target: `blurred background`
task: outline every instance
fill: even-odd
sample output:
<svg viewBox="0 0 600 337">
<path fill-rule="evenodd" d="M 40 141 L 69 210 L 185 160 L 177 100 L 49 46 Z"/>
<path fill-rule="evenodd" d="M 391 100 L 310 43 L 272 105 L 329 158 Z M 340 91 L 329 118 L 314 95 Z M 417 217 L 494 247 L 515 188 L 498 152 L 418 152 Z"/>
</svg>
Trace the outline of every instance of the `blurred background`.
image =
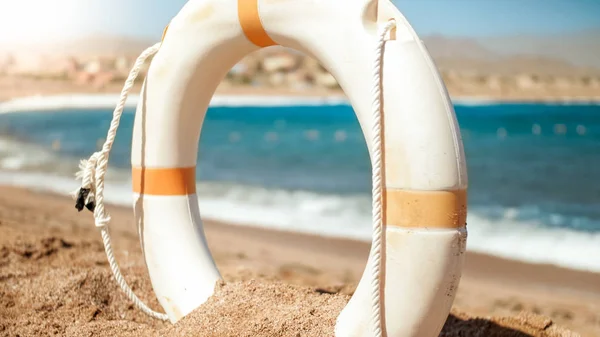
<svg viewBox="0 0 600 337">
<path fill-rule="evenodd" d="M 420 0 L 396 0 L 396 4 L 421 35 L 441 71 L 454 102 L 466 150 L 469 173 L 469 249 L 508 258 L 600 272 L 600 61 L 600 0 Z M 271 47 L 246 57 L 230 71 L 216 93 L 220 96 L 210 107 L 201 138 L 197 176 L 201 211 L 205 217 L 231 222 L 370 241 L 370 167 L 364 139 L 357 121 L 334 78 L 313 59 L 283 48 Z M 183 0 L 22 0 L 0 2 L 0 103 L 0 176 L 0 183 L 21 185 L 65 193 L 77 187 L 73 178 L 79 158 L 86 158 L 104 142 L 114 103 L 133 62 L 143 49 L 159 41 L 164 27 L 184 4 Z M 107 196 L 112 202 L 130 206 L 130 149 L 134 108 L 127 108 L 111 157 Z M 64 104 L 75 101 L 73 93 L 84 108 L 60 108 Z M 56 108 L 41 107 L 50 101 Z"/>
</svg>

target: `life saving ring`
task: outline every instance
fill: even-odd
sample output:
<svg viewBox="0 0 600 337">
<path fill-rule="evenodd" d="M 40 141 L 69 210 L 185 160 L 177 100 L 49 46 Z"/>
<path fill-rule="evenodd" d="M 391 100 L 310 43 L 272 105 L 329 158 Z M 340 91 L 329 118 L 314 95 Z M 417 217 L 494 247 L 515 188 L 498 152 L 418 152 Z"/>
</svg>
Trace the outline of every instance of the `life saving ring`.
<svg viewBox="0 0 600 337">
<path fill-rule="evenodd" d="M 389 0 L 190 0 L 170 23 L 160 46 L 150 65 L 136 113 L 132 146 L 132 167 L 135 217 L 139 227 L 143 250 L 153 288 L 169 319 L 176 322 L 206 301 L 213 293 L 216 283 L 221 277 L 207 246 L 198 205 L 195 177 L 199 137 L 205 114 L 213 93 L 230 68 L 246 55 L 260 48 L 275 45 L 293 48 L 316 58 L 336 79 L 348 97 L 363 131 L 372 160 L 377 148 L 372 142 L 378 132 L 371 117 L 373 77 L 373 59 L 379 28 L 391 20 L 395 20 L 395 29 L 388 34 L 382 52 L 378 98 L 383 111 L 382 130 L 383 179 L 382 208 L 383 228 L 380 269 L 373 269 L 375 257 L 371 254 L 363 276 L 353 296 L 338 318 L 335 331 L 337 337 L 371 336 L 372 298 L 371 270 L 378 270 L 380 308 L 376 308 L 376 316 L 382 316 L 381 330 L 388 336 L 437 336 L 447 318 L 460 279 L 466 242 L 466 200 L 467 176 L 463 146 L 452 104 L 438 72 L 426 49 L 408 22 Z M 103 173 L 112 141 L 109 134 L 107 145 L 83 167 L 98 165 Z M 88 172 L 81 191 L 84 200 L 91 188 L 97 199 L 102 197 L 103 182 L 101 178 L 97 190 L 92 189 L 94 175 Z M 96 225 L 102 227 L 108 222 L 103 210 L 95 209 Z M 103 230 L 103 237 L 110 247 L 108 236 Z"/>
</svg>

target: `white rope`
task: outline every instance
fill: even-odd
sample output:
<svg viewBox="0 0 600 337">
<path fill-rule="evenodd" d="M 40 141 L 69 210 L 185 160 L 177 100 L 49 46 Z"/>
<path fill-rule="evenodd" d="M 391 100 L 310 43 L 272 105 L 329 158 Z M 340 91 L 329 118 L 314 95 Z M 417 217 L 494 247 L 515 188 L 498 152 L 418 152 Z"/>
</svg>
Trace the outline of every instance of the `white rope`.
<svg viewBox="0 0 600 337">
<path fill-rule="evenodd" d="M 76 191 L 74 196 L 78 199 L 76 206 L 80 211 L 85 207 L 94 212 L 95 225 L 100 229 L 105 250 L 113 275 L 122 290 L 135 306 L 150 316 L 162 320 L 168 320 L 168 315 L 154 311 L 137 297 L 122 275 L 113 253 L 108 226 L 110 222 L 110 215 L 106 212 L 104 204 L 104 179 L 107 169 L 110 151 L 114 142 L 121 118 L 129 92 L 147 59 L 157 53 L 162 43 L 158 43 L 142 52 L 136 61 L 127 79 L 121 92 L 120 99 L 113 113 L 113 117 L 102 149 L 94 154 L 87 160 L 82 160 L 79 166 L 81 171 L 77 173 L 76 177 L 82 180 L 81 188 Z"/>
<path fill-rule="evenodd" d="M 382 337 L 381 282 L 381 267 L 383 224 L 383 202 L 382 198 L 384 169 L 382 161 L 382 136 L 383 132 L 382 127 L 383 121 L 381 107 L 381 76 L 383 49 L 387 33 L 396 26 L 395 21 L 390 21 L 380 29 L 376 46 L 373 74 L 373 88 L 372 92 L 373 98 L 373 140 L 372 147 L 373 151 L 372 160 L 372 210 L 373 232 L 371 253 L 372 263 L 372 277 L 371 281 L 372 289 L 372 320 L 374 337 Z"/>
</svg>

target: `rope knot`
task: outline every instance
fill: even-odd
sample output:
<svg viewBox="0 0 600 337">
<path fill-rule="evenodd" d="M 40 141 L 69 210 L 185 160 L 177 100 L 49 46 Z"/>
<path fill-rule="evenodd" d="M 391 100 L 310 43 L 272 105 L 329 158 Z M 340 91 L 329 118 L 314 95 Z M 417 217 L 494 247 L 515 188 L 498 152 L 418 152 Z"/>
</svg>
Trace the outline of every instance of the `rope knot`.
<svg viewBox="0 0 600 337">
<path fill-rule="evenodd" d="M 104 228 L 110 223 L 111 217 L 108 215 L 104 216 L 99 216 L 95 217 L 95 226 L 99 228 Z"/>
<path fill-rule="evenodd" d="M 89 211 L 94 212 L 96 204 L 95 202 L 96 196 L 96 171 L 99 163 L 99 159 L 102 154 L 101 152 L 96 152 L 87 160 L 81 160 L 79 166 L 79 170 L 76 174 L 76 179 L 81 180 L 81 187 L 72 194 L 75 200 L 76 200 L 75 207 L 78 211 L 82 211 L 85 206 Z"/>
</svg>

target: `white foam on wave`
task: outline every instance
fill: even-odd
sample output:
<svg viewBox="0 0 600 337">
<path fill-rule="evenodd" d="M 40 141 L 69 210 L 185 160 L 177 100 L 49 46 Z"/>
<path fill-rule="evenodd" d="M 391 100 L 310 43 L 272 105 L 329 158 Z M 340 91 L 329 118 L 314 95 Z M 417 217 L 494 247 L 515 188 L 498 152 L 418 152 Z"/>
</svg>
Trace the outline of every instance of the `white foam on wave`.
<svg viewBox="0 0 600 337">
<path fill-rule="evenodd" d="M 574 231 L 562 228 L 553 228 L 543 227 L 534 222 L 516 221 L 509 218 L 504 218 L 496 220 L 490 220 L 471 211 L 467 218 L 469 235 L 468 242 L 468 250 L 484 253 L 501 257 L 533 263 L 558 265 L 563 267 L 587 271 L 600 272 L 600 259 L 594 257 L 600 256 L 600 232 L 593 233 Z"/>
<path fill-rule="evenodd" d="M 0 113 L 10 113 L 26 111 L 47 111 L 65 109 L 113 109 L 120 98 L 118 94 L 66 94 L 64 95 L 41 95 L 18 98 L 0 103 Z M 274 95 L 214 95 L 209 106 L 216 107 L 253 107 L 310 106 L 337 105 L 349 105 L 347 98 L 341 95 L 324 96 Z M 484 97 L 452 97 L 453 104 L 467 106 L 477 106 L 505 104 L 510 102 Z M 588 100 L 590 101 L 565 99 L 554 102 L 548 102 L 547 104 L 579 105 L 600 104 L 600 101 Z M 136 107 L 139 101 L 139 95 L 130 94 L 125 107 L 132 108 Z M 531 104 L 545 104 L 539 102 Z"/>
<path fill-rule="evenodd" d="M 0 103 L 0 113 L 7 113 L 27 111 L 47 111 L 65 109 L 113 109 L 120 98 L 118 94 L 74 94 L 73 95 L 35 96 L 19 98 Z M 348 101 L 345 97 L 337 95 L 331 96 L 298 96 L 254 95 L 214 95 L 209 106 L 218 107 L 228 107 L 257 106 L 261 107 L 294 106 L 346 105 Z M 138 105 L 140 95 L 129 95 L 125 106 L 132 109 Z"/>
<path fill-rule="evenodd" d="M 98 108 L 114 108 L 120 96 L 111 94 L 86 95 L 82 94 L 74 94 L 72 95 L 57 95 L 47 96 L 41 95 L 17 98 L 0 103 L 0 113 L 7 113 L 27 111 L 46 111 L 73 108 L 87 108 L 91 109 Z M 125 107 L 135 107 L 139 99 L 139 95 L 130 95 Z"/>
<path fill-rule="evenodd" d="M 0 137 L 0 169 L 11 170 L 19 170 L 27 168 L 34 167 L 46 164 L 53 165 L 57 163 L 57 161 L 50 152 L 36 145 L 19 142 L 8 138 Z"/>
<path fill-rule="evenodd" d="M 32 175 L 39 171 L 42 178 L 48 171 L 63 177 L 73 175 L 78 171 L 78 158 L 70 157 L 58 154 L 41 145 L 37 144 L 23 142 L 7 137 L 0 137 L 0 171 L 16 173 L 22 171 Z M 125 172 L 121 170 L 114 170 L 110 167 L 107 173 L 107 179 L 123 179 L 129 176 L 129 172 Z"/>
<path fill-rule="evenodd" d="M 371 220 L 369 196 L 349 196 L 323 195 L 309 192 L 277 190 L 254 187 L 214 183 L 201 183 L 198 187 L 201 213 L 205 218 L 240 224 L 327 236 L 371 241 Z M 577 232 L 565 229 L 553 229 L 542 227 L 535 223 L 515 220 L 509 213 L 507 217 L 494 220 L 486 218 L 474 212 L 468 212 L 468 250 L 526 262 L 552 264 L 569 268 L 596 272 L 600 272 L 600 241 L 600 233 Z M 65 194 L 75 190 L 78 186 L 77 181 L 61 176 L 44 174 L 0 171 L 0 184 L 13 185 Z M 105 196 L 107 201 L 111 203 L 131 207 L 132 201 L 131 185 L 129 181 L 113 182 L 107 182 Z"/>
<path fill-rule="evenodd" d="M 476 97 L 478 96 L 470 97 L 465 96 L 461 97 L 452 98 L 453 104 L 460 106 L 481 106 L 517 104 L 528 105 L 600 105 L 600 99 L 597 98 L 583 99 L 568 97 L 559 97 L 546 100 L 531 100 L 533 101 L 516 100 L 512 101 L 508 100 L 502 100 L 491 97 Z"/>
</svg>

